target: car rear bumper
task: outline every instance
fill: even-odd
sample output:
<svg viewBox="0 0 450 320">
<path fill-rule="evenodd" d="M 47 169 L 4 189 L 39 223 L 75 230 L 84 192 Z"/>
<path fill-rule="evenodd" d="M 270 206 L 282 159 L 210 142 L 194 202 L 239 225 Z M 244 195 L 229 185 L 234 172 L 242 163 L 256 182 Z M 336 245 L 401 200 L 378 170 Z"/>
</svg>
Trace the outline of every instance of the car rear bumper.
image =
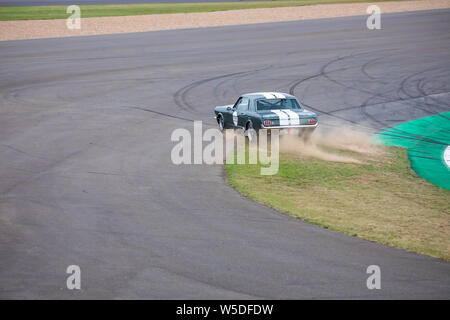
<svg viewBox="0 0 450 320">
<path fill-rule="evenodd" d="M 270 126 L 266 127 L 263 125 L 261 125 L 261 129 L 283 129 L 300 128 L 310 128 L 312 129 L 317 127 L 318 125 L 318 121 L 316 124 L 312 125 L 297 125 L 279 126 Z"/>
</svg>

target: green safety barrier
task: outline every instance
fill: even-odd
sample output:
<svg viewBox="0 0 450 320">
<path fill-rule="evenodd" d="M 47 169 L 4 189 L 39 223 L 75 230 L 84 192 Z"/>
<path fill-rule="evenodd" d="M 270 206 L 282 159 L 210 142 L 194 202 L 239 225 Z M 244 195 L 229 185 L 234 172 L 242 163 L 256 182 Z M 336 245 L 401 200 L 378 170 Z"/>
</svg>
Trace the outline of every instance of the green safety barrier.
<svg viewBox="0 0 450 320">
<path fill-rule="evenodd" d="M 397 146 L 407 148 L 409 158 L 412 169 L 420 176 L 432 183 L 440 187 L 450 190 L 450 112 L 445 113 L 422 118 L 401 124 L 378 133 L 377 136 L 383 144 L 390 146 Z"/>
</svg>

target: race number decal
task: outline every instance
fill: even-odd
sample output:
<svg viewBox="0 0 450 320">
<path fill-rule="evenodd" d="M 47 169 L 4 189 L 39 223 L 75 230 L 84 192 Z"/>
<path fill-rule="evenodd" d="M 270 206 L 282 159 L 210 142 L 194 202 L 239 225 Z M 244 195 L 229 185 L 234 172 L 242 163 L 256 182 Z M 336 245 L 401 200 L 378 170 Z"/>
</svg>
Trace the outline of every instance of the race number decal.
<svg viewBox="0 0 450 320">
<path fill-rule="evenodd" d="M 233 114 L 233 122 L 236 127 L 238 124 L 238 118 L 237 111 L 234 111 Z"/>
</svg>

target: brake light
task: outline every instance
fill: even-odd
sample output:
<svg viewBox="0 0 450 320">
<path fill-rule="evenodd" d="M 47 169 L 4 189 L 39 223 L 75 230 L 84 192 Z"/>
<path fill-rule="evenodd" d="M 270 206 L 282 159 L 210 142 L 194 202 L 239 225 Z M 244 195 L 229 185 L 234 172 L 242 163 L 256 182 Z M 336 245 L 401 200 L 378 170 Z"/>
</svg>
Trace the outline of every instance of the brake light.
<svg viewBox="0 0 450 320">
<path fill-rule="evenodd" d="M 316 122 L 317 121 L 313 118 L 310 118 L 309 120 L 309 124 L 315 124 Z"/>
<path fill-rule="evenodd" d="M 264 122 L 264 126 L 267 126 L 274 125 L 274 121 L 265 120 Z"/>
</svg>

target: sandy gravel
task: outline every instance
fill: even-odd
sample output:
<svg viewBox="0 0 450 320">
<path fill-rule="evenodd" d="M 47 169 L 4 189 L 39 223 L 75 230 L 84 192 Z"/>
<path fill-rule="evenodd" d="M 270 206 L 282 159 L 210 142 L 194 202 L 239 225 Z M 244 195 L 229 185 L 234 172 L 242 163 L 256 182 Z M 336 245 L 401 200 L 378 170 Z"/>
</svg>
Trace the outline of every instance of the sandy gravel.
<svg viewBox="0 0 450 320">
<path fill-rule="evenodd" d="M 270 8 L 237 10 L 216 12 L 167 14 L 112 17 L 90 18 L 81 18 L 81 30 L 71 30 L 67 28 L 65 19 L 49 20 L 7 21 L 0 21 L 0 40 L 7 40 L 60 37 L 137 32 L 160 30 L 192 28 L 273 22 L 321 18 L 366 15 L 366 9 L 371 3 L 367 3 L 341 4 L 335 4 L 277 8 Z M 450 0 L 421 0 L 417 1 L 395 2 L 376 3 L 381 9 L 381 13 L 423 10 L 450 8 Z"/>
</svg>

